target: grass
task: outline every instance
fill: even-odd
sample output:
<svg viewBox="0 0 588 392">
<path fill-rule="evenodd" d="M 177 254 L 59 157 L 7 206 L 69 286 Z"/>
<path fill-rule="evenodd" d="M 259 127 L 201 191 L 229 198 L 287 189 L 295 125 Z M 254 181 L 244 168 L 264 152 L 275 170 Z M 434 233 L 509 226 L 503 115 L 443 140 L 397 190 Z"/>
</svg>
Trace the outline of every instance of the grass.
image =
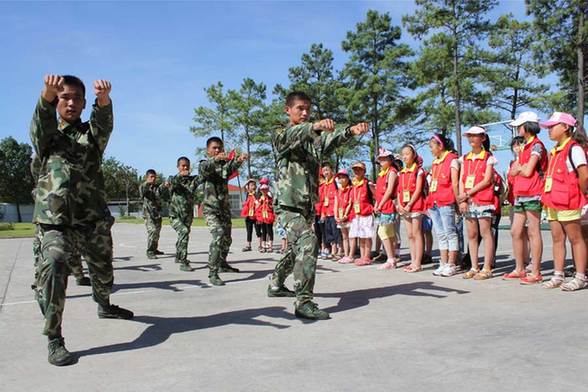
<svg viewBox="0 0 588 392">
<path fill-rule="evenodd" d="M 35 228 L 32 223 L 0 223 L 0 238 L 26 238 L 34 236 Z"/>
<path fill-rule="evenodd" d="M 130 217 L 124 216 L 126 217 L 120 217 L 116 218 L 116 222 L 121 223 L 140 224 L 144 224 L 144 219 L 132 216 Z M 240 218 L 232 218 L 233 228 L 245 228 L 245 223 L 244 219 Z M 195 218 L 192 224 L 192 227 L 205 227 L 207 226 L 204 218 Z M 162 219 L 162 225 L 170 225 L 170 220 L 167 216 Z"/>
</svg>

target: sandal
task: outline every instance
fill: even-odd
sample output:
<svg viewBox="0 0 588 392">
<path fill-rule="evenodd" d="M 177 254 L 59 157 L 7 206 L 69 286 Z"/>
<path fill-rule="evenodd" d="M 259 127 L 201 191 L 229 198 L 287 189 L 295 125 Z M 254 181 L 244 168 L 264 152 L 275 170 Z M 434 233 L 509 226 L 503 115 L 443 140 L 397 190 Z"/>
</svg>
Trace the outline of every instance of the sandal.
<svg viewBox="0 0 588 392">
<path fill-rule="evenodd" d="M 379 270 L 385 270 L 398 268 L 396 262 L 392 260 L 393 261 L 388 261 L 381 265 L 376 268 Z"/>
<path fill-rule="evenodd" d="M 246 247 L 242 248 L 242 252 L 245 252 L 252 251 L 252 248 L 249 246 L 244 246 Z"/>
<path fill-rule="evenodd" d="M 548 289 L 553 289 L 559 287 L 564 283 L 564 279 L 562 277 L 558 276 L 554 276 L 548 281 L 544 283 L 543 283 L 541 287 Z"/>
<path fill-rule="evenodd" d="M 481 270 L 472 278 L 475 280 L 486 280 L 492 278 L 493 275 L 491 270 Z"/>
<path fill-rule="evenodd" d="M 521 278 L 520 284 L 525 285 L 533 285 L 531 284 L 541 283 L 543 280 L 543 276 L 540 274 L 536 275 L 528 274 L 525 276 L 527 277 Z"/>
<path fill-rule="evenodd" d="M 411 264 L 409 265 L 402 270 L 405 272 L 410 273 L 414 273 L 422 271 L 422 267 L 418 266 L 418 267 Z"/>
<path fill-rule="evenodd" d="M 470 279 L 472 278 L 480 272 L 477 270 L 471 269 L 463 275 L 463 279 Z"/>
<path fill-rule="evenodd" d="M 515 270 L 511 272 L 503 275 L 502 278 L 504 280 L 511 280 L 524 279 L 527 275 L 526 271 L 519 272 Z"/>
<path fill-rule="evenodd" d="M 561 289 L 564 291 L 574 291 L 582 289 L 588 286 L 588 282 L 586 278 L 582 279 L 576 276 L 570 281 L 561 285 Z"/>
<path fill-rule="evenodd" d="M 364 266 L 372 264 L 372 260 L 367 258 L 363 259 L 356 259 L 354 264 L 357 266 Z"/>
</svg>

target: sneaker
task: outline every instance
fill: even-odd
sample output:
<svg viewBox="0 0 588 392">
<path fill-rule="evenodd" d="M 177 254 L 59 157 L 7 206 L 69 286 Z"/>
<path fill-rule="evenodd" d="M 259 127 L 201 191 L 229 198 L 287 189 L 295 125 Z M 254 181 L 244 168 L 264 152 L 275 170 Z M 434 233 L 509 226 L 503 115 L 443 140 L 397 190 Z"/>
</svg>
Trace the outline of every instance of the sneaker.
<svg viewBox="0 0 588 392">
<path fill-rule="evenodd" d="M 242 248 L 242 252 L 247 252 L 252 251 L 252 248 L 250 246 L 246 246 Z"/>
<path fill-rule="evenodd" d="M 179 266 L 180 271 L 189 272 L 191 272 L 195 270 L 187 263 L 181 263 L 180 268 Z"/>
<path fill-rule="evenodd" d="M 98 318 L 115 319 L 132 319 L 134 316 L 133 312 L 124 308 L 112 304 L 105 308 L 100 305 L 98 307 Z"/>
<path fill-rule="evenodd" d="M 215 286 L 220 286 L 225 285 L 225 282 L 219 277 L 217 273 L 215 273 L 211 275 L 210 274 L 209 279 L 210 283 Z"/>
<path fill-rule="evenodd" d="M 154 253 L 157 255 L 164 255 L 165 253 L 159 250 L 155 250 Z"/>
<path fill-rule="evenodd" d="M 331 252 L 326 251 L 328 252 L 325 252 L 323 258 L 326 260 L 332 259 L 332 257 L 330 253 Z"/>
<path fill-rule="evenodd" d="M 443 271 L 444 271 L 445 267 L 448 264 L 444 263 L 440 263 L 437 269 L 434 270 L 432 274 L 435 276 L 441 276 Z"/>
<path fill-rule="evenodd" d="M 457 270 L 457 267 L 454 265 L 449 264 L 445 264 L 443 271 L 441 271 L 441 276 L 446 277 L 450 277 L 456 274 Z"/>
<path fill-rule="evenodd" d="M 357 266 L 365 266 L 373 264 L 371 259 L 356 259 L 354 263 Z"/>
<path fill-rule="evenodd" d="M 58 366 L 66 366 L 74 363 L 75 359 L 69 351 L 65 347 L 64 342 L 64 338 L 58 338 L 50 339 L 48 345 L 48 362 L 53 365 Z"/>
<path fill-rule="evenodd" d="M 267 293 L 268 297 L 294 297 L 296 296 L 294 291 L 288 289 L 285 285 L 277 286 L 270 284 L 267 289 Z"/>
<path fill-rule="evenodd" d="M 91 286 L 91 282 L 90 278 L 85 276 L 80 276 L 82 277 L 76 278 L 76 284 L 79 286 Z"/>
<path fill-rule="evenodd" d="M 237 268 L 233 267 L 228 264 L 224 264 L 219 268 L 219 272 L 230 272 L 237 273 L 241 271 Z"/>
<path fill-rule="evenodd" d="M 154 253 L 148 253 L 147 256 L 148 259 L 156 259 L 158 258 L 156 254 Z"/>
<path fill-rule="evenodd" d="M 588 286 L 588 282 L 586 278 L 581 278 L 576 275 L 572 280 L 568 282 L 561 285 L 561 289 L 564 291 L 574 291 L 582 289 L 587 287 Z"/>
<path fill-rule="evenodd" d="M 326 311 L 319 309 L 317 304 L 311 301 L 309 301 L 299 305 L 297 305 L 295 309 L 295 316 L 299 318 L 307 319 L 312 320 L 323 320 L 330 319 L 329 315 Z"/>
</svg>

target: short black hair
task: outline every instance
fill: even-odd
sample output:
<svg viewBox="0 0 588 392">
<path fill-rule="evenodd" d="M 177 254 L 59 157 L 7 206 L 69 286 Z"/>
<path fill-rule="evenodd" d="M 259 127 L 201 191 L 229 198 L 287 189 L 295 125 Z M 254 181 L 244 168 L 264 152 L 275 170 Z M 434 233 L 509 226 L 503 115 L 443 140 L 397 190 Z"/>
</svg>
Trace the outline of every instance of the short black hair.
<svg viewBox="0 0 588 392">
<path fill-rule="evenodd" d="M 333 165 L 329 162 L 323 162 L 321 166 L 321 168 L 328 167 L 332 170 L 333 170 Z"/>
<path fill-rule="evenodd" d="M 74 86 L 79 87 L 82 91 L 84 97 L 86 92 L 85 86 L 82 80 L 79 78 L 75 76 L 71 75 L 62 75 L 63 80 L 63 84 L 66 85 Z"/>
<path fill-rule="evenodd" d="M 286 106 L 291 107 L 295 100 L 301 100 L 306 101 L 310 103 L 312 102 L 311 98 L 304 92 L 300 91 L 294 91 L 289 93 L 286 97 Z"/>
<path fill-rule="evenodd" d="M 157 175 L 156 171 L 153 169 L 148 169 L 146 172 L 145 176 L 146 174 L 146 176 L 151 175 Z"/>
<path fill-rule="evenodd" d="M 177 159 L 177 165 L 178 167 L 181 161 L 185 161 L 189 164 L 188 165 L 190 164 L 190 159 L 184 156 L 182 156 Z"/>
<path fill-rule="evenodd" d="M 206 145 L 207 149 L 209 147 L 211 143 L 216 142 L 222 145 L 224 145 L 224 144 L 221 138 L 217 137 L 218 136 L 215 136 L 211 137 L 207 140 Z"/>
<path fill-rule="evenodd" d="M 528 121 L 523 124 L 523 127 L 525 131 L 526 132 L 533 135 L 537 135 L 540 131 L 541 128 L 537 122 L 532 122 Z"/>
<path fill-rule="evenodd" d="M 525 140 L 524 137 L 520 136 L 516 136 L 512 138 L 510 145 L 511 150 L 513 150 L 515 145 L 523 145 L 525 144 Z"/>
</svg>

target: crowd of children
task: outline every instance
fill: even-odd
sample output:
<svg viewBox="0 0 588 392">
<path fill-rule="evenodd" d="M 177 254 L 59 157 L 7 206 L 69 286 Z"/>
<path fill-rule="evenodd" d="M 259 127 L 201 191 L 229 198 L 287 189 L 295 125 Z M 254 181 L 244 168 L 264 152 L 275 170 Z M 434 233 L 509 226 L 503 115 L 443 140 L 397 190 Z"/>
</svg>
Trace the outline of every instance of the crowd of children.
<svg viewBox="0 0 588 392">
<path fill-rule="evenodd" d="M 464 279 L 485 280 L 492 277 L 495 262 L 497 230 L 503 204 L 502 196 L 508 192 L 506 199 L 510 205 L 511 229 L 515 269 L 503 275 L 503 280 L 516 280 L 528 285 L 544 282 L 541 272 L 543 245 L 541 234 L 541 217 L 544 210 L 552 234 L 555 274 L 543 287 L 572 291 L 586 287 L 588 283 L 585 273 L 588 235 L 588 208 L 586 194 L 588 183 L 588 167 L 586 163 L 587 142 L 584 132 L 575 130 L 576 120 L 570 114 L 555 112 L 549 121 L 541 123 L 534 112 L 524 112 L 510 124 L 519 135 L 513 139 L 512 148 L 514 155 L 504 183 L 495 168 L 498 162 L 491 150 L 487 131 L 481 126 L 470 127 L 464 134 L 470 146 L 469 151 L 459 158 L 451 140 L 442 134 L 434 134 L 428 143 L 433 159 L 430 171 L 425 170 L 422 159 L 412 144 L 402 146 L 399 156 L 381 148 L 377 157 L 380 169 L 375 182 L 368 181 L 364 162 L 356 162 L 351 167 L 353 176 L 345 169 L 335 172 L 329 163 L 322 165 L 319 188 L 319 201 L 315 206 L 315 231 L 320 245 L 318 258 L 360 266 L 372 264 L 372 243 L 376 235 L 377 247 L 384 246 L 383 263 L 377 268 L 387 270 L 399 267 L 400 226 L 403 221 L 411 259 L 402 269 L 409 273 L 422 272 L 422 262 L 430 256 L 432 243 L 431 226 L 435 233 L 440 255 L 439 264 L 432 274 L 447 277 L 455 275 L 464 264 L 461 220 L 465 220 L 468 268 L 463 275 Z M 275 218 L 267 185 L 261 185 L 256 194 L 254 179 L 246 184 L 248 195 L 242 214 L 247 220 L 248 244 L 244 250 L 250 250 L 253 227 L 259 227 L 260 250 L 265 251 L 271 244 L 271 237 L 267 237 Z M 565 238 L 570 240 L 576 273 L 571 281 L 564 283 Z M 550 139 L 557 144 L 549 153 L 538 136 L 542 127 L 548 129 Z M 483 241 L 483 263 L 479 264 L 479 248 Z"/>
</svg>

